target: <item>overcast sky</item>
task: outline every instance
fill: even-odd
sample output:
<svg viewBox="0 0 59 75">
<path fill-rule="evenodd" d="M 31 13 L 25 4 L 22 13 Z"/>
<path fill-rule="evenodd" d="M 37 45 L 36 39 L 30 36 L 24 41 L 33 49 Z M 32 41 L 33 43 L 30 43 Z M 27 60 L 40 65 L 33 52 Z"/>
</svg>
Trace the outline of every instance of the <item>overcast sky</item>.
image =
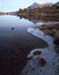
<svg viewBox="0 0 59 75">
<path fill-rule="evenodd" d="M 6 11 L 4 12 L 9 11 L 15 11 L 19 9 L 20 8 L 25 8 L 29 6 L 30 5 L 35 2 L 40 3 L 45 3 L 50 2 L 55 3 L 59 1 L 59 0 L 0 0 L 0 11 Z"/>
</svg>

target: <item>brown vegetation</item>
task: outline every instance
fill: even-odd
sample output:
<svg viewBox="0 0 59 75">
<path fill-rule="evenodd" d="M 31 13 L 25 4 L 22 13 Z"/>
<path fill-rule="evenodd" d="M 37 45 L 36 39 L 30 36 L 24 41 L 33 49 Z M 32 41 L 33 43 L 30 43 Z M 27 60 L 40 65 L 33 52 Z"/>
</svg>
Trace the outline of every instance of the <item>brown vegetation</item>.
<svg viewBox="0 0 59 75">
<path fill-rule="evenodd" d="M 40 7 L 36 8 L 32 8 L 34 9 L 26 8 L 22 10 L 21 8 L 17 13 L 17 15 L 20 16 L 27 16 L 25 17 L 34 16 L 59 16 L 59 9 L 49 9 L 49 7 L 45 7 L 39 8 Z"/>
</svg>

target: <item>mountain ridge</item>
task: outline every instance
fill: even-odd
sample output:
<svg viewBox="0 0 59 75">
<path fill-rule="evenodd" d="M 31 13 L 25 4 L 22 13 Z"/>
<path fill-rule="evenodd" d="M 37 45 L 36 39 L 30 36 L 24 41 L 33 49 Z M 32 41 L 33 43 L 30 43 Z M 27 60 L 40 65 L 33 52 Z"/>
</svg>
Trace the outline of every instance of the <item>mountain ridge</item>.
<svg viewBox="0 0 59 75">
<path fill-rule="evenodd" d="M 27 8 L 33 9 L 36 8 L 40 7 L 39 8 L 50 6 L 48 7 L 50 7 L 54 4 L 50 3 L 41 4 L 34 2 L 36 3 L 34 3 Z"/>
</svg>

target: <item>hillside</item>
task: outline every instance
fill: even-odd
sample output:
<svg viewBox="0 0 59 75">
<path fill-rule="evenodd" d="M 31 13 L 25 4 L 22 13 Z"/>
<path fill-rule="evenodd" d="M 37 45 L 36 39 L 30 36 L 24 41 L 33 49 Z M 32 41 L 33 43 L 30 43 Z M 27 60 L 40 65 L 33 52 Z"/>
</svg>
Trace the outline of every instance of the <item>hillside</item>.
<svg viewBox="0 0 59 75">
<path fill-rule="evenodd" d="M 34 3 L 27 8 L 30 8 L 32 9 L 37 8 L 41 6 L 39 4 L 35 2 L 36 3 Z"/>
<path fill-rule="evenodd" d="M 57 4 L 52 5 L 51 9 L 59 9 L 59 2 L 55 3 Z"/>
</svg>

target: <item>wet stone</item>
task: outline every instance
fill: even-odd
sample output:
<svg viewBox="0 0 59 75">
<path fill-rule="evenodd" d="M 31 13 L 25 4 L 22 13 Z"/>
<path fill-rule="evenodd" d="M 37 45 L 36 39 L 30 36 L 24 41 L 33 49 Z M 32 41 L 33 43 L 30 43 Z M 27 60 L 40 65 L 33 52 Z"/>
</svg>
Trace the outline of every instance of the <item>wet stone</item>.
<svg viewBox="0 0 59 75">
<path fill-rule="evenodd" d="M 44 60 L 46 59 L 41 58 L 39 61 L 39 65 L 42 67 L 43 67 L 48 63 Z"/>
<path fill-rule="evenodd" d="M 41 51 L 36 51 L 35 50 L 34 55 L 40 55 L 41 53 Z"/>
<path fill-rule="evenodd" d="M 10 28 L 13 30 L 14 30 L 14 27 Z"/>
</svg>

